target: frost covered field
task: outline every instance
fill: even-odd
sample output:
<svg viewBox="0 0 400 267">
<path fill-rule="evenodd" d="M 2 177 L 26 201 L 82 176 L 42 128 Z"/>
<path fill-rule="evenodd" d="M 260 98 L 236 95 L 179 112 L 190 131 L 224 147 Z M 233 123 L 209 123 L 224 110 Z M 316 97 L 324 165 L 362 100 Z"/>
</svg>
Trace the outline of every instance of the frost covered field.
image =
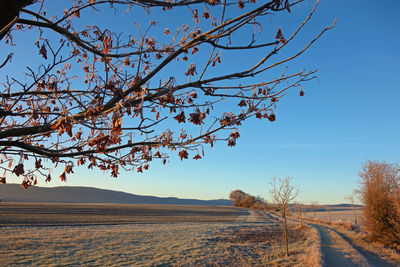
<svg viewBox="0 0 400 267">
<path fill-rule="evenodd" d="M 24 204 L 2 205 L 0 207 L 0 253 L 1 265 L 8 266 L 149 266 L 262 266 L 281 257 L 282 229 L 281 224 L 275 219 L 260 211 L 246 210 L 230 207 L 138 205 L 127 205 L 59 204 L 51 207 L 47 204 L 32 204 L 27 208 Z M 296 249 L 299 256 L 305 249 L 304 243 L 308 240 L 307 231 L 295 229 L 289 235 L 292 244 L 300 244 Z M 293 252 L 295 262 L 297 258 Z"/>
<path fill-rule="evenodd" d="M 261 244 L 257 246 L 228 246 L 223 242 L 210 242 L 214 233 L 226 231 L 241 225 L 237 223 L 228 224 L 224 223 L 171 223 L 167 224 L 138 224 L 122 225 L 42 227 L 2 228 L 0 232 L 0 241 L 1 245 L 0 256 L 3 266 L 22 265 L 20 264 L 53 266 L 68 265 L 121 266 L 133 264 L 143 266 L 150 266 L 166 264 L 183 265 L 208 265 L 212 263 L 257 263 L 265 251 L 266 246 Z"/>
<path fill-rule="evenodd" d="M 351 208 L 343 208 L 339 209 L 334 209 L 331 211 L 317 211 L 316 214 L 317 218 L 321 220 L 328 221 L 332 220 L 332 222 L 354 222 L 355 218 L 356 218 L 358 223 L 362 225 L 364 224 L 363 212 L 362 208 L 356 208 L 355 212 L 355 216 L 354 214 L 354 210 Z M 313 212 L 306 212 L 306 216 L 310 218 L 313 218 Z"/>
</svg>

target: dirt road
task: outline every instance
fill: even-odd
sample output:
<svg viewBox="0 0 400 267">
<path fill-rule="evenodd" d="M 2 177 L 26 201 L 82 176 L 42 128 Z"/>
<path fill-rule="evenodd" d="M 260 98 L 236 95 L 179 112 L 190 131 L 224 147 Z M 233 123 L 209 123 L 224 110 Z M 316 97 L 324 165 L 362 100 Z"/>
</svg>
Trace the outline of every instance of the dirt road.
<svg viewBox="0 0 400 267">
<path fill-rule="evenodd" d="M 242 209 L 243 214 L 237 217 L 235 221 L 235 222 L 264 223 L 270 224 L 271 223 L 276 223 L 280 221 L 277 219 L 269 214 L 262 211 L 256 210 Z"/>
<path fill-rule="evenodd" d="M 383 260 L 377 255 L 361 248 L 352 243 L 345 237 L 333 230 L 321 225 L 310 224 L 317 229 L 320 235 L 321 239 L 321 247 L 323 256 L 324 266 L 329 267 L 370 267 L 396 267 L 396 265 L 391 264 Z"/>
</svg>

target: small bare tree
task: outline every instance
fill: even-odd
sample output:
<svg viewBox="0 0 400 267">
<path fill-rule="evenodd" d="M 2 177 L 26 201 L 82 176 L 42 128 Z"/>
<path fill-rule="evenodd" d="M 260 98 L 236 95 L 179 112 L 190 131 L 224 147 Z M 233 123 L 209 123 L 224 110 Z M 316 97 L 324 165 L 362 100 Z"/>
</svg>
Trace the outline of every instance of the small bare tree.
<svg viewBox="0 0 400 267">
<path fill-rule="evenodd" d="M 345 195 L 345 199 L 349 201 L 352 206 L 354 214 L 354 221 L 355 225 L 358 225 L 357 218 L 355 202 L 355 196 L 356 192 L 353 191 L 352 193 L 346 196 Z"/>
<path fill-rule="evenodd" d="M 299 202 L 295 202 L 295 208 L 297 215 L 297 216 L 300 220 L 301 227 L 303 227 L 303 213 L 304 205 Z"/>
<path fill-rule="evenodd" d="M 329 205 L 327 208 L 329 215 L 329 224 L 332 224 L 332 214 L 331 213 L 332 209 Z"/>
<path fill-rule="evenodd" d="M 287 224 L 287 218 L 286 220 L 289 204 L 292 201 L 296 198 L 298 194 L 298 190 L 292 184 L 292 177 L 286 177 L 283 179 L 274 177 L 273 181 L 271 183 L 272 187 L 270 191 L 272 198 L 276 201 L 279 206 L 281 212 L 283 223 L 283 233 L 285 244 L 285 253 L 287 257 L 289 255 L 288 248 Z"/>
<path fill-rule="evenodd" d="M 316 214 L 316 210 L 317 210 L 319 205 L 317 201 L 312 201 L 310 204 L 310 206 L 313 211 L 314 216 L 313 220 L 316 220 L 317 218 Z"/>
</svg>

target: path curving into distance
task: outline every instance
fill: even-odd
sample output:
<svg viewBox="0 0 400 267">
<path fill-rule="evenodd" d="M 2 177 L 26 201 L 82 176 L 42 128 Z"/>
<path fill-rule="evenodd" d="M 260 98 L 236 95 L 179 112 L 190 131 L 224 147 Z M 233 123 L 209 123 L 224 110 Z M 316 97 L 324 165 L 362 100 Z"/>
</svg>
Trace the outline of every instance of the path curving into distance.
<svg viewBox="0 0 400 267">
<path fill-rule="evenodd" d="M 257 223 L 268 223 L 268 224 L 280 222 L 278 221 L 280 220 L 272 216 L 264 211 L 249 209 L 240 209 L 244 212 L 242 214 L 236 218 L 235 222 Z"/>
<path fill-rule="evenodd" d="M 355 244 L 348 238 L 335 230 L 325 226 L 313 223 L 307 223 L 318 231 L 320 238 L 322 257 L 323 255 L 323 266 L 326 267 L 400 267 L 400 265 L 395 263 L 391 263 L 383 259 L 378 255 L 363 248 Z M 274 214 L 268 213 L 265 215 L 279 221 L 279 217 Z M 299 223 L 297 219 L 291 218 L 288 220 Z"/>
<path fill-rule="evenodd" d="M 359 247 L 354 244 L 344 236 L 329 228 L 321 225 L 313 224 L 309 224 L 318 230 L 321 240 L 321 248 L 323 256 L 324 266 L 327 267 L 395 267 L 397 266 L 387 262 L 382 259 L 377 255 L 371 252 L 365 250 Z"/>
</svg>

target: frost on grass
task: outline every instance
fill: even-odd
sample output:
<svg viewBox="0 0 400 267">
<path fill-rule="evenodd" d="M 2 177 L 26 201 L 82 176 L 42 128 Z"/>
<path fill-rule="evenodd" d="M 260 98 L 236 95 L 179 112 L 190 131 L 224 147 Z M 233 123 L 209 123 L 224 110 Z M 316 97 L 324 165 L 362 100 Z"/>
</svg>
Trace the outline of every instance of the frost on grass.
<svg viewBox="0 0 400 267">
<path fill-rule="evenodd" d="M 254 211 L 250 211 L 246 216 L 239 216 L 237 221 L 231 222 L 199 223 L 142 223 L 119 225 L 77 226 L 56 226 L 6 227 L 0 228 L 0 257 L 4 266 L 17 266 L 21 265 L 42 266 L 142 266 L 210 266 L 214 265 L 237 266 L 268 266 L 277 262 L 277 258 L 283 250 L 282 245 L 282 228 L 280 223 Z M 304 243 L 307 238 L 305 230 L 293 228 L 289 233 L 289 240 L 293 246 L 294 256 L 291 260 L 299 262 L 298 257 L 305 249 Z"/>
<path fill-rule="evenodd" d="M 26 264 L 31 265 L 42 265 L 51 266 L 68 265 L 121 266 L 132 264 L 139 266 L 150 266 L 166 264 L 178 266 L 183 265 L 192 265 L 201 266 L 219 263 L 237 265 L 252 264 L 253 266 L 262 265 L 262 260 L 269 246 L 268 242 L 253 241 L 249 240 L 242 242 L 227 242 L 223 240 L 216 240 L 221 233 L 243 232 L 246 227 L 253 227 L 248 223 L 176 223 L 172 224 L 140 224 L 105 226 L 82 226 L 44 227 L 5 227 L 0 229 L 0 257 L 5 266 Z"/>
</svg>

